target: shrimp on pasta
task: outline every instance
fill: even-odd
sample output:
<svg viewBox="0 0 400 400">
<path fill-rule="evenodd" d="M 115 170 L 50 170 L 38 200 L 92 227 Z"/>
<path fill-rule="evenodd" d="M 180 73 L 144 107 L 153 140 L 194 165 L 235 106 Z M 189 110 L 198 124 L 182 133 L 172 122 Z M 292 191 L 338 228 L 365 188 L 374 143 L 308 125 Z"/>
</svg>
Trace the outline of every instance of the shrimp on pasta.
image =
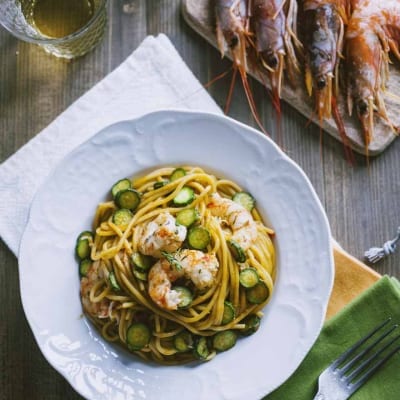
<svg viewBox="0 0 400 400">
<path fill-rule="evenodd" d="M 203 361 L 210 360 L 220 352 L 231 349 L 239 338 L 256 332 L 259 327 L 263 312 L 273 293 L 275 276 L 275 253 L 272 239 L 274 232 L 263 223 L 255 205 L 255 199 L 231 180 L 219 178 L 195 166 L 164 167 L 132 179 L 124 178 L 112 186 L 109 201 L 99 204 L 93 219 L 93 230 L 82 232 L 78 237 L 75 250 L 78 259 L 81 279 L 81 299 L 84 312 L 107 340 L 117 342 L 139 357 L 164 364 L 179 364 L 198 360 Z"/>
</svg>

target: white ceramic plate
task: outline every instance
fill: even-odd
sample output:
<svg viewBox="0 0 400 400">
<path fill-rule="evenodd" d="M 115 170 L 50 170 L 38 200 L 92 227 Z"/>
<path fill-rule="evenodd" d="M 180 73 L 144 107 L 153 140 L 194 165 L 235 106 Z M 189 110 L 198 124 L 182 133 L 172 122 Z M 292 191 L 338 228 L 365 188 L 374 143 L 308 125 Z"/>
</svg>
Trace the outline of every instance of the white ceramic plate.
<svg viewBox="0 0 400 400">
<path fill-rule="evenodd" d="M 333 264 L 329 226 L 325 214 L 311 185 L 302 171 L 268 139 L 257 131 L 228 118 L 209 114 L 173 111 L 160 111 L 135 120 L 117 123 L 105 129 L 71 153 L 60 163 L 37 193 L 31 208 L 29 220 L 20 249 L 20 282 L 24 309 L 38 344 L 45 357 L 70 383 L 81 395 L 89 399 L 153 399 L 174 400 L 178 397 L 185 399 L 257 399 L 270 392 L 286 380 L 300 363 L 316 339 L 322 326 L 333 279 Z M 74 245 L 78 233 L 89 228 L 97 204 L 106 198 L 113 183 L 122 177 L 135 175 L 162 165 L 179 165 L 184 164 L 198 165 L 221 176 L 233 179 L 254 195 L 264 219 L 276 231 L 277 271 L 276 291 L 267 307 L 259 332 L 244 340 L 240 340 L 232 350 L 220 354 L 210 362 L 183 366 L 160 366 L 146 363 L 103 339 L 82 316 L 77 265 L 74 255 Z"/>
</svg>

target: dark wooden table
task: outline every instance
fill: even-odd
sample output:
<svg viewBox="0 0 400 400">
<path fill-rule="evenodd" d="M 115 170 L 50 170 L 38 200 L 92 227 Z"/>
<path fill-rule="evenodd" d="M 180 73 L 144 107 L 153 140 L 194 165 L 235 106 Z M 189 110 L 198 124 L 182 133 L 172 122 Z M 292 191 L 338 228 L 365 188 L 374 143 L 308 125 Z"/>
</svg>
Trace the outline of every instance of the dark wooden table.
<svg viewBox="0 0 400 400">
<path fill-rule="evenodd" d="M 121 63 L 140 43 L 146 36 L 162 32 L 168 35 L 185 61 L 201 82 L 205 83 L 229 68 L 229 61 L 221 60 L 219 53 L 189 28 L 181 17 L 179 0 L 115 0 L 108 3 L 109 24 L 105 40 L 94 51 L 80 59 L 70 62 L 61 61 L 47 55 L 39 48 L 16 40 L 4 30 L 0 30 L 0 162 L 4 161 L 45 127 L 74 101 Z M 314 186 L 324 206 L 330 222 L 333 235 L 345 249 L 356 257 L 362 259 L 364 250 L 373 245 L 381 244 L 393 235 L 400 222 L 400 139 L 396 140 L 380 157 L 371 159 L 368 167 L 364 157 L 357 155 L 357 164 L 352 167 L 345 161 L 342 145 L 327 135 L 321 136 L 320 129 L 313 124 L 307 125 L 307 120 L 288 105 L 282 104 L 282 141 L 287 153 L 302 167 Z M 19 295 L 18 261 L 1 241 L 0 253 L 0 399 L 10 400 L 19 399 L 41 400 L 81 399 L 69 385 L 45 360 L 38 348 L 25 318 Z M 274 113 L 269 96 L 261 85 L 252 80 L 251 85 L 263 122 L 276 141 L 277 137 Z M 230 110 L 231 117 L 254 126 L 243 91 L 238 83 Z M 379 272 L 393 275 L 400 279 L 400 251 L 373 267 Z M 211 94 L 223 108 L 229 86 L 229 79 L 222 79 L 209 88 Z"/>
</svg>

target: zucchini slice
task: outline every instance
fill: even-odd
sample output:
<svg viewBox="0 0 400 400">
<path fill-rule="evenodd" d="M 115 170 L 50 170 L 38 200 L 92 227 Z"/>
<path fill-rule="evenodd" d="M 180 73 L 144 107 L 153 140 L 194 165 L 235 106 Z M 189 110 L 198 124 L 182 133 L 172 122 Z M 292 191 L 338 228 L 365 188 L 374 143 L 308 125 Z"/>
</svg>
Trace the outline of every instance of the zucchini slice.
<svg viewBox="0 0 400 400">
<path fill-rule="evenodd" d="M 251 211 L 252 211 L 255 205 L 255 200 L 253 196 L 247 192 L 238 192 L 233 195 L 232 200 L 237 203 L 243 206 L 246 210 Z"/>
<path fill-rule="evenodd" d="M 251 335 L 257 331 L 259 329 L 261 321 L 261 318 L 259 317 L 255 314 L 250 314 L 241 321 L 241 322 L 245 324 L 245 328 L 239 332 L 243 335 L 247 336 Z"/>
<path fill-rule="evenodd" d="M 178 303 L 178 307 L 179 309 L 183 309 L 188 308 L 191 304 L 193 300 L 193 295 L 190 289 L 184 286 L 175 286 L 171 288 L 176 291 L 179 294 L 180 298 L 180 302 Z"/>
<path fill-rule="evenodd" d="M 90 231 L 84 231 L 80 233 L 77 239 L 77 241 L 79 241 L 85 239 L 89 239 L 93 240 L 94 238 L 94 236 L 92 232 Z"/>
<path fill-rule="evenodd" d="M 221 352 L 224 351 L 228 350 L 233 347 L 236 343 L 237 338 L 237 334 L 232 330 L 228 330 L 224 331 L 221 331 L 214 335 L 213 338 L 213 345 L 214 349 Z"/>
<path fill-rule="evenodd" d="M 197 209 L 193 208 L 190 208 L 179 211 L 176 216 L 176 222 L 177 224 L 182 225 L 186 227 L 190 227 L 192 225 L 199 219 L 200 215 Z"/>
<path fill-rule="evenodd" d="M 197 359 L 202 360 L 206 360 L 210 353 L 207 342 L 207 338 L 203 336 L 201 336 L 196 338 L 193 350 L 194 355 Z"/>
<path fill-rule="evenodd" d="M 235 309 L 232 303 L 228 301 L 226 301 L 224 302 L 224 306 L 223 317 L 221 323 L 223 325 L 225 325 L 233 321 L 235 317 Z"/>
<path fill-rule="evenodd" d="M 192 349 L 193 349 L 193 338 L 192 334 L 188 331 L 186 330 L 181 331 L 181 332 L 174 336 L 174 345 L 175 349 L 179 352 L 186 352 Z"/>
<path fill-rule="evenodd" d="M 239 281 L 242 286 L 246 288 L 251 288 L 257 285 L 260 281 L 259 276 L 256 269 L 249 267 L 242 270 L 239 275 Z"/>
<path fill-rule="evenodd" d="M 189 230 L 187 237 L 187 240 L 190 247 L 197 250 L 204 250 L 209 245 L 211 237 L 209 232 L 206 228 L 199 226 L 195 226 Z"/>
<path fill-rule="evenodd" d="M 155 188 L 155 190 L 160 188 L 164 186 L 170 182 L 166 180 L 162 180 L 164 181 L 158 181 L 154 183 L 153 188 L 154 190 Z"/>
<path fill-rule="evenodd" d="M 126 339 L 127 345 L 130 350 L 136 351 L 140 350 L 149 344 L 151 336 L 150 328 L 146 324 L 139 322 L 134 322 L 128 327 L 126 334 Z"/>
<path fill-rule="evenodd" d="M 125 178 L 118 181 L 112 186 L 111 191 L 113 198 L 115 198 L 120 191 L 128 189 L 132 187 L 132 185 L 130 179 L 126 178 Z"/>
<path fill-rule="evenodd" d="M 92 264 L 92 260 L 88 258 L 81 260 L 79 264 L 79 273 L 81 277 L 87 276 L 87 273 Z"/>
<path fill-rule="evenodd" d="M 184 186 L 178 193 L 172 201 L 174 205 L 179 206 L 185 206 L 193 202 L 195 198 L 194 190 L 190 187 L 186 186 Z"/>
<path fill-rule="evenodd" d="M 118 192 L 115 198 L 115 202 L 118 207 L 122 209 L 128 209 L 132 211 L 134 211 L 138 206 L 140 202 L 140 194 L 134 189 L 129 188 L 129 189 L 122 190 Z"/>
<path fill-rule="evenodd" d="M 269 296 L 269 290 L 265 283 L 261 281 L 260 281 L 254 286 L 246 290 L 246 298 L 249 303 L 256 304 L 260 304 L 264 302 Z"/>
<path fill-rule="evenodd" d="M 134 268 L 136 269 L 133 269 L 133 274 L 138 280 L 146 282 L 148 278 L 148 275 L 146 271 L 143 271 L 139 269 Z"/>
<path fill-rule="evenodd" d="M 148 271 L 154 263 L 154 259 L 150 256 L 144 255 L 142 253 L 138 252 L 134 252 L 131 257 L 131 259 L 135 267 L 136 267 L 142 271 Z"/>
<path fill-rule="evenodd" d="M 244 250 L 236 241 L 232 240 L 228 240 L 227 243 L 233 257 L 237 262 L 242 263 L 246 261 L 246 255 Z"/>
<path fill-rule="evenodd" d="M 121 291 L 121 287 L 119 285 L 115 275 L 114 271 L 111 271 L 108 277 L 110 285 L 112 290 L 117 292 Z"/>
<path fill-rule="evenodd" d="M 133 217 L 133 213 L 128 209 L 119 209 L 114 212 L 112 218 L 113 223 L 117 225 L 119 227 L 123 229 L 127 227 Z"/>
<path fill-rule="evenodd" d="M 89 241 L 89 239 L 85 238 L 77 241 L 75 248 L 75 253 L 79 260 L 82 260 L 90 257 L 91 249 Z"/>
<path fill-rule="evenodd" d="M 182 168 L 177 168 L 171 173 L 170 180 L 171 182 L 181 178 L 185 176 L 186 175 L 186 171 Z"/>
</svg>

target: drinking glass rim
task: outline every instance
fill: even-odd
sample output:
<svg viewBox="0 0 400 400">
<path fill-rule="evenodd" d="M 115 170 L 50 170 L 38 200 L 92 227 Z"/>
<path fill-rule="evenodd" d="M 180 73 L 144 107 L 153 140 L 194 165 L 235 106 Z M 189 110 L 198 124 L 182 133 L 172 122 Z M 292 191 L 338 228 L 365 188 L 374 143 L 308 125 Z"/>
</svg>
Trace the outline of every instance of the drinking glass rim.
<svg viewBox="0 0 400 400">
<path fill-rule="evenodd" d="M 104 7 L 108 0 L 100 0 L 100 4 L 98 8 L 91 18 L 83 27 L 76 31 L 68 35 L 61 38 L 45 38 L 41 39 L 35 38 L 21 34 L 18 32 L 14 31 L 7 26 L 3 24 L 0 19 L 0 24 L 10 33 L 17 38 L 23 41 L 31 43 L 40 44 L 61 44 L 66 42 L 79 36 L 87 31 L 97 19 L 100 15 Z"/>
</svg>

